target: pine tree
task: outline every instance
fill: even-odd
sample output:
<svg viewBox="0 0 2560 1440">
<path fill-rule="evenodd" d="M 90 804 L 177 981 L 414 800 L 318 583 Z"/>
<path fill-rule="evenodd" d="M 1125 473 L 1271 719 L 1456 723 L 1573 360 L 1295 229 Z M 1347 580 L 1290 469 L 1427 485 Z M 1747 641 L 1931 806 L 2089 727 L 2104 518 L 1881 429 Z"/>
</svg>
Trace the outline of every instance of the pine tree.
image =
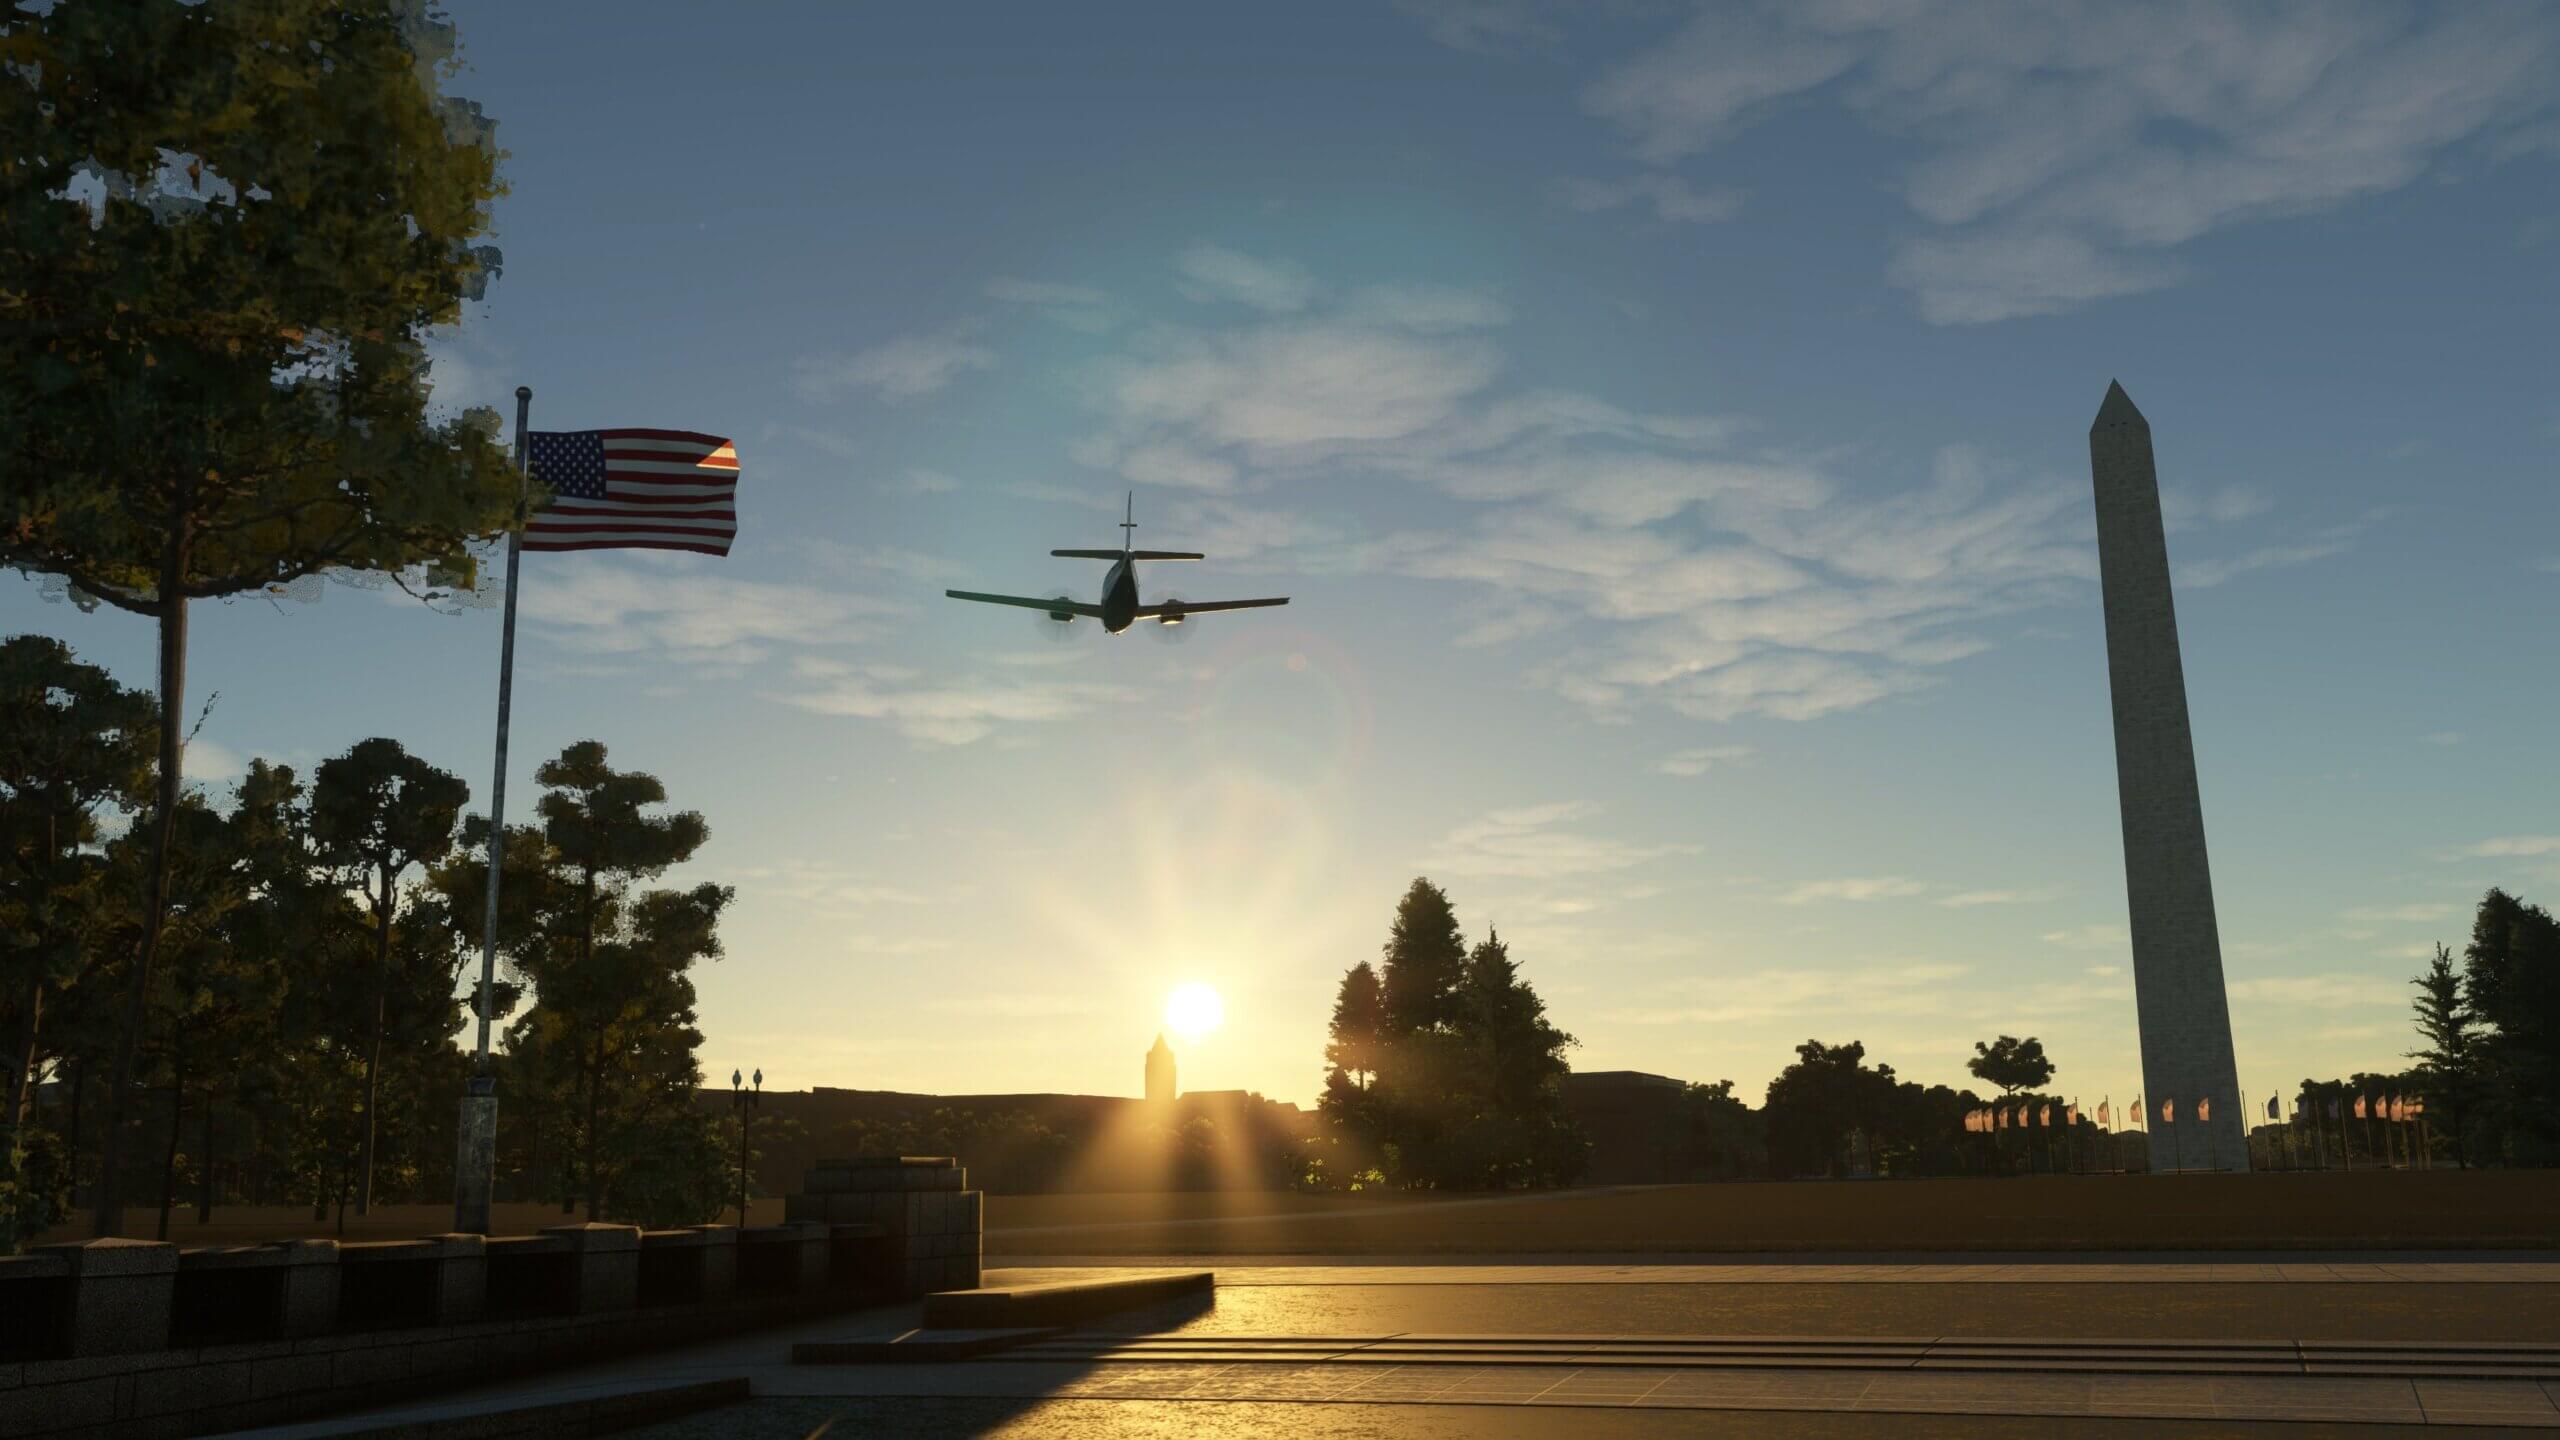
<svg viewBox="0 0 2560 1440">
<path fill-rule="evenodd" d="M 1344 1076 L 1354 1088 L 1366 1091 L 1377 1070 L 1383 1045 L 1382 1029 L 1384 1022 L 1380 984 L 1375 969 L 1365 960 L 1350 968 L 1342 980 L 1331 1022 L 1326 1057 L 1330 1070 Z"/>
<path fill-rule="evenodd" d="M 1381 984 L 1386 1034 L 1390 1041 L 1449 1026 L 1457 1020 L 1467 954 L 1454 911 L 1445 893 L 1425 878 L 1416 877 L 1399 903 L 1384 954 Z"/>
<path fill-rule="evenodd" d="M 368 1214 L 372 1206 L 378 1133 L 379 1079 L 384 1041 L 390 1027 L 395 934 L 407 871 L 441 862 L 453 849 L 456 825 L 469 790 L 460 778 L 407 753 L 397 740 L 375 736 L 318 767 L 310 811 L 311 828 L 322 863 L 341 870 L 365 897 L 374 931 L 371 1025 L 365 1061 L 364 1137 L 357 1190 L 357 1214 Z"/>
<path fill-rule="evenodd" d="M 2494 888 L 2483 897 L 2465 956 L 2464 995 L 2469 1009 L 2485 1029 L 2478 1048 L 2482 1075 L 2508 1132 L 2511 1158 L 2538 1160 L 2560 1147 L 2560 922 L 2544 910 Z"/>
<path fill-rule="evenodd" d="M 2475 1022 L 2461 995 L 2461 977 L 2455 973 L 2451 952 L 2440 942 L 2426 972 L 2411 981 L 2420 993 L 2414 1003 L 2418 1031 L 2427 1044 L 2423 1050 L 2409 1053 L 2409 1057 L 2419 1061 L 2426 1094 L 2443 1105 L 2453 1140 L 2457 1167 L 2467 1168 L 2466 1115 L 2477 1081 L 2478 1041 Z"/>
</svg>

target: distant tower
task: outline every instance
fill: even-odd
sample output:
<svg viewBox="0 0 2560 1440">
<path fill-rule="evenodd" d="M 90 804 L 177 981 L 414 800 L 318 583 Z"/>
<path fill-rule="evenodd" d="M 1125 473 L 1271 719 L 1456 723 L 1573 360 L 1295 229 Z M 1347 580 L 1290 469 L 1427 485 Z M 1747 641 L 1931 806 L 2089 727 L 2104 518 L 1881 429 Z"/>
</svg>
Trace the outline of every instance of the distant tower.
<svg viewBox="0 0 2560 1440">
<path fill-rule="evenodd" d="M 1176 1099 L 1176 1060 L 1160 1032 L 1145 1060 L 1145 1095 L 1148 1102 L 1169 1104 Z"/>
<path fill-rule="evenodd" d="M 2150 430 L 2126 393 L 2112 382 L 2089 434 L 2118 775 L 2136 998 L 2153 1167 L 2248 1169 L 2242 1114 Z M 2175 1101 L 2174 1122 L 2162 1123 L 2163 1101 Z M 2195 1119 L 2202 1100 L 2211 1100 L 2210 1120 Z"/>
</svg>

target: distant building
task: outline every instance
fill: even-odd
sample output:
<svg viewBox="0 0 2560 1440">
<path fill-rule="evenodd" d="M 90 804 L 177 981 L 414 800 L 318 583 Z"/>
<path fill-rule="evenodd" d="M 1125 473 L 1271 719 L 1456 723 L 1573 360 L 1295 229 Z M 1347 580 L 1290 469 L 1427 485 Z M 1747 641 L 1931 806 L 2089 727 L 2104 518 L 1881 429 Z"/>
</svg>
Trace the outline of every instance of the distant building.
<svg viewBox="0 0 2560 1440">
<path fill-rule="evenodd" d="M 1176 1059 L 1160 1032 L 1145 1059 L 1144 1096 L 1152 1104 L 1171 1104 L 1177 1097 Z"/>
<path fill-rule="evenodd" d="M 1591 1143 L 1590 1160 L 1582 1181 L 1593 1184 L 1667 1183 L 1685 1179 L 1679 1145 L 1679 1106 L 1686 1082 L 1641 1071 L 1570 1072 L 1562 1079 L 1561 1094 L 1566 1109 Z"/>
</svg>

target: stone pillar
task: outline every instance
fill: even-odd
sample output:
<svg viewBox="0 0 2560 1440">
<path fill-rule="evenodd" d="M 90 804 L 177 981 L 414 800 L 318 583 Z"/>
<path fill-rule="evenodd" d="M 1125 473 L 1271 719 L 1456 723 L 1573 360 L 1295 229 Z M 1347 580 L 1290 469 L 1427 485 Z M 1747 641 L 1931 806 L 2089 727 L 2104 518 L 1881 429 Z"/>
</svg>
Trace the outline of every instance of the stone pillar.
<svg viewBox="0 0 2560 1440">
<path fill-rule="evenodd" d="M 486 1236 L 491 1230 L 497 1104 L 492 1077 L 473 1077 L 467 1095 L 459 1102 L 454 1231 Z"/>
<path fill-rule="evenodd" d="M 699 1295 L 704 1304 L 728 1300 L 736 1294 L 739 1232 L 736 1227 L 717 1225 L 687 1227 L 700 1234 L 699 1265 Z"/>
<path fill-rule="evenodd" d="M 436 1267 L 434 1305 L 436 1324 L 451 1324 L 478 1321 L 485 1315 L 487 1294 L 487 1257 L 485 1236 L 474 1233 L 450 1233 L 422 1238 L 422 1243 L 434 1246 L 432 1259 Z"/>
<path fill-rule="evenodd" d="M 2112 383 L 2089 434 L 2117 762 L 2134 974 L 2152 1166 L 2244 1171 L 2248 1168 L 2241 1108 L 2150 429 L 2121 386 Z M 2195 1120 L 2199 1100 L 2211 1100 L 2210 1122 Z M 2174 1101 L 2175 1121 L 2161 1121 L 2162 1102 Z"/>
<path fill-rule="evenodd" d="M 299 1239 L 280 1242 L 274 1247 L 282 1253 L 282 1268 L 278 1288 L 277 1334 L 280 1338 L 296 1339 L 329 1333 L 337 1326 L 340 1289 L 340 1258 L 338 1242 L 328 1239 Z"/>
<path fill-rule="evenodd" d="M 114 1238 L 36 1247 L 34 1253 L 59 1257 L 66 1263 L 67 1309 L 64 1327 L 65 1355 L 74 1358 L 160 1350 L 169 1347 L 179 1257 L 177 1247 L 166 1243 Z"/>
<path fill-rule="evenodd" d="M 576 1293 L 573 1314 L 586 1315 L 633 1309 L 637 1299 L 640 1232 L 636 1226 L 594 1223 L 544 1227 L 540 1234 L 567 1238 L 573 1259 Z"/>
<path fill-rule="evenodd" d="M 876 1223 L 886 1229 L 889 1252 L 888 1273 L 900 1294 L 914 1297 L 931 1291 L 976 1288 L 981 1278 L 983 1209 L 981 1193 L 966 1189 L 966 1170 L 948 1157 L 891 1157 L 823 1160 L 804 1176 L 803 1194 L 786 1197 L 786 1215 L 789 1219 L 833 1223 Z"/>
</svg>

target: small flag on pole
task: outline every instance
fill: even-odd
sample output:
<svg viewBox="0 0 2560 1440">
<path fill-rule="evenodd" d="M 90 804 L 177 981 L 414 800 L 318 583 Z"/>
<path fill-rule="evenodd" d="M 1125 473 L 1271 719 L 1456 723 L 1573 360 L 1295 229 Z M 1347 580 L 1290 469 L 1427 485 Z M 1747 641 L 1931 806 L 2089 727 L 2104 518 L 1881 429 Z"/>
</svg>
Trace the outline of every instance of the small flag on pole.
<svg viewBox="0 0 2560 1440">
<path fill-rule="evenodd" d="M 2208 1097 L 2198 1100 L 2197 1105 L 2196 1118 L 2199 1123 L 2209 1123 L 2210 1115 L 2210 1099 Z"/>
<path fill-rule="evenodd" d="M 2044 1103 L 2037 1110 L 2037 1124 L 2043 1128 L 2051 1128 L 2052 1122 L 2052 1106 L 2048 1103 Z"/>
<path fill-rule="evenodd" d="M 2366 1097 L 2360 1094 L 2354 1098 L 2353 1111 L 2354 1117 L 2360 1120 L 2369 1118 Z"/>
<path fill-rule="evenodd" d="M 2079 1113 L 2076 1099 L 2065 1107 L 2065 1124 L 2067 1128 L 2075 1128 L 2079 1122 Z"/>
<path fill-rule="evenodd" d="M 2175 1102 L 2173 1098 L 2164 1100 L 2160 1108 L 2161 1116 L 2164 1123 L 2175 1123 L 2174 1112 Z"/>
<path fill-rule="evenodd" d="M 613 548 L 671 549 L 726 556 L 736 532 L 735 494 L 739 465 L 733 441 L 683 430 L 627 428 L 576 432 L 531 432 L 527 438 L 530 474 L 552 492 L 550 500 L 527 521 L 522 548 L 531 552 Z"/>
<path fill-rule="evenodd" d="M 2268 1119 L 2273 1120 L 2281 1118 L 2278 1096 L 2270 1095 L 2267 1102 L 2266 1115 Z"/>
</svg>

